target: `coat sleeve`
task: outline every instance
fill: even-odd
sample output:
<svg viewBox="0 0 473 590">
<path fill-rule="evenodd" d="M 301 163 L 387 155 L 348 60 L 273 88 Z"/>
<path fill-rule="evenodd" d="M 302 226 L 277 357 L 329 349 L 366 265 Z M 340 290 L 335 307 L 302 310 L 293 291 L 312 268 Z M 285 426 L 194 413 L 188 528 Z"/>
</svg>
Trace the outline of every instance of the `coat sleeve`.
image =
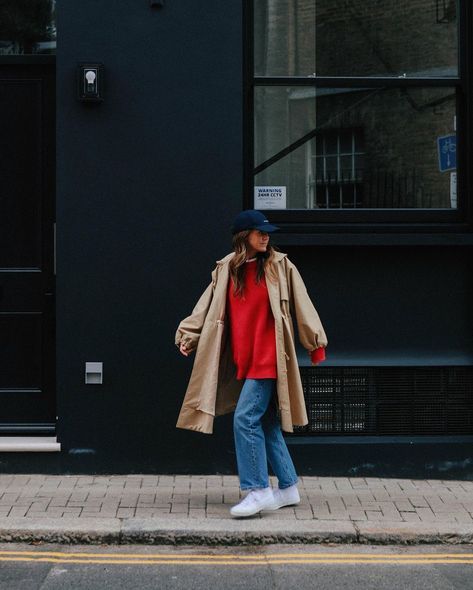
<svg viewBox="0 0 473 590">
<path fill-rule="evenodd" d="M 298 329 L 299 339 L 303 347 L 310 353 L 316 349 L 326 347 L 328 343 L 327 337 L 318 314 L 308 294 L 307 289 L 299 272 L 295 265 L 288 260 L 288 283 L 291 309 L 295 315 Z"/>
<path fill-rule="evenodd" d="M 197 348 L 198 343 L 200 336 L 213 296 L 216 280 L 216 268 L 212 273 L 212 280 L 200 297 L 190 315 L 183 319 L 178 326 L 175 336 L 175 343 L 178 348 L 182 342 L 190 352 Z"/>
</svg>

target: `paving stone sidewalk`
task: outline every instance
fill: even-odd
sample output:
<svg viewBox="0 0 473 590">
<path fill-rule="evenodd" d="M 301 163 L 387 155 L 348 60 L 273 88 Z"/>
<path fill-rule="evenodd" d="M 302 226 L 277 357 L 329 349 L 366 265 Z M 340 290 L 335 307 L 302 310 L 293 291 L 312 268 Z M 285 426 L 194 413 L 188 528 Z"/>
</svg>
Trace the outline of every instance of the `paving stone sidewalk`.
<svg viewBox="0 0 473 590">
<path fill-rule="evenodd" d="M 443 531 L 457 542 L 462 531 L 461 542 L 473 542 L 473 481 L 392 479 L 386 478 L 300 477 L 299 488 L 302 502 L 297 506 L 284 508 L 274 512 L 263 512 L 249 519 L 232 519 L 228 510 L 246 494 L 240 491 L 237 476 L 217 475 L 112 475 L 108 476 L 0 474 L 0 539 L 9 539 L 7 534 L 14 528 L 22 531 L 61 528 L 61 522 L 85 532 L 88 524 L 103 531 L 113 523 L 112 530 L 122 538 L 123 524 L 148 530 L 176 533 L 176 522 L 183 531 L 219 531 L 228 535 L 242 534 L 253 535 L 258 531 L 282 531 L 300 536 L 311 531 L 349 531 L 352 539 L 360 541 L 360 531 L 376 531 L 381 534 L 396 530 L 411 535 Z M 271 476 L 272 485 L 277 486 L 277 480 Z"/>
</svg>

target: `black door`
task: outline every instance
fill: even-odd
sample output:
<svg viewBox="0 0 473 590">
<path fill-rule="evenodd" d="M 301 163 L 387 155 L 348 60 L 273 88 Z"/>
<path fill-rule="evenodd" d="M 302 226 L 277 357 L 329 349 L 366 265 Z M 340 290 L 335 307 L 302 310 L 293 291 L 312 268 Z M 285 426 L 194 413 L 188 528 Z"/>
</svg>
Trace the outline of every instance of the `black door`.
<svg viewBox="0 0 473 590">
<path fill-rule="evenodd" d="M 54 315 L 55 271 L 54 267 L 55 207 L 55 64 L 0 64 L 0 339 L 0 434 L 41 433 L 52 434 L 55 423 L 55 335 Z"/>
</svg>

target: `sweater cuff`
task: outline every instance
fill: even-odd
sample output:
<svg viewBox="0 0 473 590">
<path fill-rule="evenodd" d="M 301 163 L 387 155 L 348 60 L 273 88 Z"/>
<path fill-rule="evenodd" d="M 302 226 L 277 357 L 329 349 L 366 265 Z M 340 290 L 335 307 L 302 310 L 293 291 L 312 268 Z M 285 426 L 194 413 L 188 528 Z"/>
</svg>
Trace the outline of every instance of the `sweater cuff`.
<svg viewBox="0 0 473 590">
<path fill-rule="evenodd" d="M 317 363 L 325 360 L 326 359 L 325 354 L 325 349 L 324 347 L 320 347 L 316 349 L 315 349 L 310 353 L 311 357 L 311 362 L 313 363 Z"/>
</svg>

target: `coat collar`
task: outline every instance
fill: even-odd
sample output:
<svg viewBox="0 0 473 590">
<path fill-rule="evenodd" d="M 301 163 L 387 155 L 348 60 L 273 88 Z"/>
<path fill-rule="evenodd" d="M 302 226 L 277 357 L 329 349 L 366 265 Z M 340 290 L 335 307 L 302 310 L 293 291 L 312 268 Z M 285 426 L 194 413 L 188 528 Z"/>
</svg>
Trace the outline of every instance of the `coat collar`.
<svg viewBox="0 0 473 590">
<path fill-rule="evenodd" d="M 216 261 L 217 265 L 222 265 L 226 264 L 232 259 L 235 254 L 235 252 L 231 252 L 221 259 Z M 287 254 L 281 252 L 275 251 L 275 256 L 274 258 L 275 262 L 280 262 L 283 258 L 287 256 Z"/>
</svg>

